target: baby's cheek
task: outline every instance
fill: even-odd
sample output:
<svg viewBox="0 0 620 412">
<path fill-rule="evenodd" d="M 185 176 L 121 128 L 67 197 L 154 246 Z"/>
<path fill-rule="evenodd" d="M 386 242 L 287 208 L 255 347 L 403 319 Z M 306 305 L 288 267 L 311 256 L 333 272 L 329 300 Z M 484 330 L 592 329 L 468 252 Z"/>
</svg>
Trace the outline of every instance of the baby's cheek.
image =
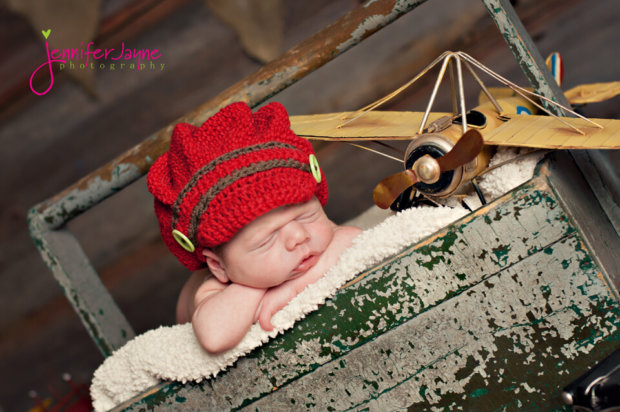
<svg viewBox="0 0 620 412">
<path fill-rule="evenodd" d="M 269 262 L 265 268 L 257 268 L 270 274 L 271 279 L 278 284 L 286 280 L 296 264 L 293 254 L 284 248 L 280 248 L 277 253 L 272 254 Z"/>
<path fill-rule="evenodd" d="M 322 245 L 323 249 L 325 249 L 329 246 L 332 241 L 334 237 L 334 231 L 331 225 L 321 225 L 320 227 L 316 229 L 316 235 L 319 239 Z"/>
</svg>

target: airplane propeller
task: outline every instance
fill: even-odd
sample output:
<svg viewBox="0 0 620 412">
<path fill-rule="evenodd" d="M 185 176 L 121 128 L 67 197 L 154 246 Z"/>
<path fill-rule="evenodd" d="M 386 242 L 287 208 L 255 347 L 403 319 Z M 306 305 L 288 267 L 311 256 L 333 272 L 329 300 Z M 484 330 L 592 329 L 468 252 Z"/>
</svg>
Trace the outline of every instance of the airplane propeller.
<svg viewBox="0 0 620 412">
<path fill-rule="evenodd" d="M 438 181 L 442 172 L 455 169 L 475 159 L 482 149 L 484 141 L 480 133 L 474 129 L 470 129 L 461 136 L 461 137 L 449 152 L 438 158 L 434 158 L 429 155 L 425 155 L 415 161 L 411 168 L 387 177 L 378 184 L 373 191 L 373 199 L 376 205 L 383 209 L 388 209 L 403 191 L 419 182 L 431 184 Z"/>
</svg>

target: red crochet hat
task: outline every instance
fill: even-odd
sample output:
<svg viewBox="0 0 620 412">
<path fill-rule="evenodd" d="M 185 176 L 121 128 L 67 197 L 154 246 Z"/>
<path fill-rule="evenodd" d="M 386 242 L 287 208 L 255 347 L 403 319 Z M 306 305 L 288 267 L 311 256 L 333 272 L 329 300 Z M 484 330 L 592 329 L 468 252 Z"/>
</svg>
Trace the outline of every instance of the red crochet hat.
<svg viewBox="0 0 620 412">
<path fill-rule="evenodd" d="M 155 210 L 164 242 L 181 263 L 192 271 L 206 266 L 202 250 L 220 245 L 228 241 L 243 227 L 258 217 L 280 206 L 306 202 L 316 195 L 323 206 L 327 202 L 328 191 L 323 172 L 319 168 L 311 143 L 291 132 L 288 114 L 280 103 L 270 103 L 253 114 L 247 104 L 239 102 L 225 107 L 199 127 L 183 123 L 176 125 L 171 138 L 170 149 L 153 164 L 147 176 L 148 189 L 155 196 Z"/>
</svg>

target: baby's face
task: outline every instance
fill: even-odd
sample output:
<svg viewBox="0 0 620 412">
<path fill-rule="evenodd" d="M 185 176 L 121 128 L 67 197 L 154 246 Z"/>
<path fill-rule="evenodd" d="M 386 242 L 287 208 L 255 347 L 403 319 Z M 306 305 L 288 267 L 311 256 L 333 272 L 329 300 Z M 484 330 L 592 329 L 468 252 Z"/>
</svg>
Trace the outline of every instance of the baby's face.
<svg viewBox="0 0 620 412">
<path fill-rule="evenodd" d="M 329 246 L 334 236 L 335 225 L 327 218 L 319 201 L 315 197 L 306 203 L 278 208 L 256 219 L 239 231 L 222 249 L 222 257 L 228 278 L 233 282 L 253 287 L 264 288 L 276 286 L 287 280 L 303 275 L 317 263 L 322 254 Z"/>
</svg>

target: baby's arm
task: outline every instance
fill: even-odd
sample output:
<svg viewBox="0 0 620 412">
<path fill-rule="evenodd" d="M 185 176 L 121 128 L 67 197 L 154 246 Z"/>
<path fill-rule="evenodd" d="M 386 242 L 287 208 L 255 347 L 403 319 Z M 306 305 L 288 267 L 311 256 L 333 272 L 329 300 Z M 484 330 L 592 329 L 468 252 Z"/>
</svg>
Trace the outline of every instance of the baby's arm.
<svg viewBox="0 0 620 412">
<path fill-rule="evenodd" d="M 198 290 L 195 296 L 195 308 L 192 319 L 192 325 L 196 336 L 202 347 L 213 353 L 224 351 L 235 347 L 245 335 L 255 320 L 257 309 L 265 294 L 266 289 L 253 288 L 237 284 L 223 284 L 213 277 L 205 281 Z"/>
<path fill-rule="evenodd" d="M 193 272 L 193 273 L 184 285 L 181 291 L 177 302 L 176 313 L 176 321 L 180 324 L 191 322 L 195 307 L 195 299 L 196 293 L 200 286 L 212 275 L 206 270 Z"/>
<path fill-rule="evenodd" d="M 302 276 L 289 280 L 278 286 L 270 288 L 265 295 L 260 306 L 259 311 L 258 319 L 261 326 L 264 330 L 269 331 L 273 329 L 271 318 L 274 314 L 288 304 L 291 300 L 308 286 L 323 277 L 330 267 L 335 264 L 342 253 L 351 245 L 352 241 L 361 231 L 359 228 L 350 226 L 335 227 L 334 237 L 328 248 L 324 253 L 321 259 L 315 266 Z"/>
</svg>

